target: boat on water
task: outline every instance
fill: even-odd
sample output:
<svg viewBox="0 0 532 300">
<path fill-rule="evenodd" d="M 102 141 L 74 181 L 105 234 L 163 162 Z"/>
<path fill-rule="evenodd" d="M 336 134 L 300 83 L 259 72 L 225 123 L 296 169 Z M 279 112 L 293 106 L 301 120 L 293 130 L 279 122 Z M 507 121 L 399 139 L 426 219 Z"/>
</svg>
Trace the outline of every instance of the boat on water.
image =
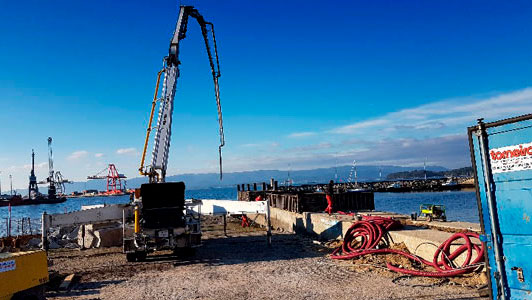
<svg viewBox="0 0 532 300">
<path fill-rule="evenodd" d="M 371 190 L 364 188 L 356 188 L 354 189 L 349 189 L 346 191 L 351 192 L 368 192 Z"/>
<path fill-rule="evenodd" d="M 402 188 L 401 184 L 396 182 L 396 183 L 391 184 L 386 187 L 388 189 L 398 189 Z"/>
<path fill-rule="evenodd" d="M 451 187 L 456 186 L 459 184 L 451 178 L 447 181 L 443 183 L 442 184 L 443 187 Z"/>
<path fill-rule="evenodd" d="M 442 183 L 441 186 L 441 190 L 458 190 L 461 188 L 458 182 L 452 178 L 449 178 L 447 181 Z"/>
<path fill-rule="evenodd" d="M 66 201 L 66 197 L 61 196 L 57 196 L 50 198 L 46 196 L 42 195 L 31 199 L 27 197 L 23 197 L 19 195 L 12 195 L 14 196 L 6 197 L 0 199 L 0 207 L 9 206 L 37 205 L 42 204 L 54 204 L 61 203 Z"/>
</svg>

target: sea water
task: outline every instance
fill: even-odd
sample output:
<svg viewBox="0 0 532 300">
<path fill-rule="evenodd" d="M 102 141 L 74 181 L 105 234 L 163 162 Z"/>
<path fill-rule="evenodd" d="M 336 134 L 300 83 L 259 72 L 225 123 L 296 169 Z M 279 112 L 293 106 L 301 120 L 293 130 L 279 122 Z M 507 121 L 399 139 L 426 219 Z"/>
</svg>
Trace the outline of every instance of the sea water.
<svg viewBox="0 0 532 300">
<path fill-rule="evenodd" d="M 448 220 L 472 222 L 479 223 L 475 192 L 451 191 L 448 192 L 399 193 L 375 193 L 375 206 L 376 210 L 408 214 L 419 211 L 420 204 L 442 204 L 446 206 Z M 69 212 L 79 210 L 85 205 L 106 204 L 114 204 L 127 203 L 131 200 L 129 195 L 122 196 L 70 198 L 65 202 L 57 204 L 48 204 L 21 206 L 12 207 L 12 216 L 11 233 L 14 234 L 21 230 L 19 220 L 26 218 L 30 219 L 33 233 L 39 232 L 41 216 L 43 212 L 50 214 Z M 237 192 L 235 188 L 210 188 L 212 189 L 186 190 L 186 198 L 207 199 L 223 199 L 236 200 L 237 196 Z M 5 236 L 7 228 L 8 207 L 0 207 L 0 236 Z M 24 227 L 26 233 L 29 229 L 26 223 Z"/>
<path fill-rule="evenodd" d="M 407 193 L 375 193 L 375 206 L 376 210 L 393 212 L 410 215 L 411 213 L 416 212 L 419 214 L 421 204 L 437 204 L 444 205 L 446 209 L 447 220 L 452 221 L 461 221 L 479 223 L 479 215 L 475 192 L 463 191 L 447 191 L 443 192 L 429 192 Z"/>
</svg>

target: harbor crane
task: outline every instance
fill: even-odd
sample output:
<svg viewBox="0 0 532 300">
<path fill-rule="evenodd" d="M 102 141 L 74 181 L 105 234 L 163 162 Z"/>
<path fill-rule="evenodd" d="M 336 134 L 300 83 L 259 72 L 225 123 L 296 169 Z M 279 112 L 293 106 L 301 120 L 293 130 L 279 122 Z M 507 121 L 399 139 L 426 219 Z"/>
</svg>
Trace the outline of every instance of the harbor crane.
<svg viewBox="0 0 532 300">
<path fill-rule="evenodd" d="M 48 137 L 47 142 L 48 140 L 48 164 L 49 172 L 48 176 L 45 181 L 36 182 L 39 184 L 48 184 L 48 199 L 55 199 L 59 195 L 63 195 L 65 192 L 65 183 L 73 183 L 67 179 L 63 178 L 63 177 L 60 171 L 54 171 L 53 160 L 52 141 L 52 137 Z"/>
<path fill-rule="evenodd" d="M 35 154 L 33 148 L 32 151 L 32 166 L 29 178 L 29 180 L 28 195 L 29 199 L 35 199 L 39 196 L 39 192 L 37 182 L 37 178 L 35 174 L 34 162 Z"/>
<path fill-rule="evenodd" d="M 111 195 L 118 194 L 122 194 L 125 187 L 125 181 L 123 187 L 122 183 L 122 179 L 128 178 L 124 174 L 120 174 L 116 168 L 115 164 L 109 164 L 107 167 L 96 174 L 91 176 L 88 176 L 87 179 L 107 179 L 107 189 L 105 194 Z M 108 175 L 103 175 L 106 171 Z"/>
</svg>

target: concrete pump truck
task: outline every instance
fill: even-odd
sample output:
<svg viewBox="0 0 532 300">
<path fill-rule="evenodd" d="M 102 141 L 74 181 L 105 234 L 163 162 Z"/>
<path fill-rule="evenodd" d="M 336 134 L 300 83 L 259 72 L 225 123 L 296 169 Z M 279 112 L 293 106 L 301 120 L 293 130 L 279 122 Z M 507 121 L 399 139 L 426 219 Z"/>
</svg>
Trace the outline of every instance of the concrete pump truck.
<svg viewBox="0 0 532 300">
<path fill-rule="evenodd" d="M 169 53 L 164 59 L 164 65 L 158 74 L 139 170 L 141 175 L 148 176 L 150 183 L 143 184 L 140 189 L 136 189 L 133 203 L 134 211 L 132 219 L 124 217 L 125 227 L 131 230 L 124 230 L 124 251 L 128 261 L 141 261 L 145 259 L 147 254 L 154 251 L 166 249 L 172 249 L 178 252 L 182 250 L 189 252 L 201 244 L 201 227 L 198 209 L 202 205 L 200 200 L 185 200 L 185 184 L 181 182 L 165 182 L 169 153 L 173 112 L 177 81 L 180 74 L 179 69 L 179 49 L 180 43 L 186 36 L 188 21 L 191 17 L 197 21 L 201 29 L 212 74 L 218 115 L 220 144 L 218 149 L 219 157 L 220 179 L 222 179 L 222 160 L 221 149 L 225 145 L 218 81 L 220 74 L 219 63 L 213 24 L 205 20 L 198 10 L 191 6 L 181 6 L 175 30 L 170 42 Z M 146 153 L 152 128 L 152 124 L 157 104 L 159 108 L 153 143 L 153 149 L 150 165 L 145 165 Z M 161 76 L 162 80 L 161 97 L 159 95 Z"/>
</svg>

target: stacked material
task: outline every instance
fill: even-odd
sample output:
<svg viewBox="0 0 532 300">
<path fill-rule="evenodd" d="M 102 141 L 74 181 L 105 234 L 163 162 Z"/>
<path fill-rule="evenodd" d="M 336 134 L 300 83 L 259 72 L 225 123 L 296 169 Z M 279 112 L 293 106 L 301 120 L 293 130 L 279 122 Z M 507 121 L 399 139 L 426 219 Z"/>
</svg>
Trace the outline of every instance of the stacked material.
<svg viewBox="0 0 532 300">
<path fill-rule="evenodd" d="M 298 213 L 307 212 L 322 212 L 327 206 L 327 201 L 324 193 L 318 192 L 311 193 L 305 192 L 300 192 L 250 191 L 239 191 L 238 198 L 241 201 L 254 201 L 259 196 L 270 201 L 271 207 L 279 208 L 285 210 Z M 354 211 L 375 210 L 374 199 L 374 194 L 371 192 L 347 191 L 349 192 L 334 193 L 332 198 L 333 206 L 333 211 Z"/>
</svg>

